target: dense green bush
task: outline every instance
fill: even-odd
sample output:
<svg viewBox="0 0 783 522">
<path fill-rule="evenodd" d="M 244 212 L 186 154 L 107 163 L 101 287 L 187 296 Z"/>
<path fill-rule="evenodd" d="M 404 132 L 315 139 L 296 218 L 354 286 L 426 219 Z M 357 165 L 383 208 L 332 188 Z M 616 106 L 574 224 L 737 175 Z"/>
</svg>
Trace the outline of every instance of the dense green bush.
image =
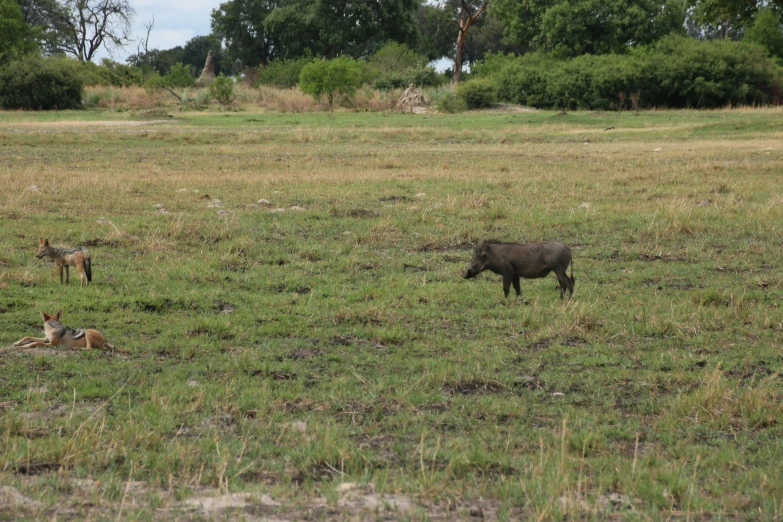
<svg viewBox="0 0 783 522">
<path fill-rule="evenodd" d="M 264 67 L 258 68 L 258 76 L 255 83 L 256 85 L 267 85 L 282 88 L 291 88 L 298 84 L 302 69 L 307 65 L 319 59 L 311 56 L 307 56 L 295 59 L 276 60 L 271 62 Z"/>
<path fill-rule="evenodd" d="M 191 73 L 191 67 L 182 63 L 177 63 L 171 66 L 169 74 L 164 77 L 166 86 L 174 88 L 180 88 L 191 87 L 195 81 Z"/>
<path fill-rule="evenodd" d="M 218 101 L 221 105 L 228 105 L 233 101 L 234 97 L 233 89 L 234 85 L 233 79 L 225 76 L 221 73 L 209 86 L 208 90 L 211 97 Z"/>
<path fill-rule="evenodd" d="M 459 84 L 456 91 L 457 97 L 462 100 L 468 109 L 475 109 L 488 108 L 494 106 L 497 102 L 497 98 L 495 86 L 489 80 L 485 79 L 477 78 Z"/>
<path fill-rule="evenodd" d="M 432 94 L 432 103 L 439 112 L 450 113 L 456 113 L 464 111 L 467 109 L 464 100 L 458 97 L 454 89 L 449 86 L 444 88 L 435 90 Z"/>
<path fill-rule="evenodd" d="M 0 107 L 4 109 L 48 110 L 56 108 L 63 109 L 72 109 L 81 107 L 82 90 L 84 82 L 77 63 L 69 59 L 61 58 L 42 58 L 35 56 L 28 56 L 18 61 L 12 62 L 0 69 Z"/>
<path fill-rule="evenodd" d="M 377 77 L 373 79 L 372 84 L 373 88 L 383 91 L 395 89 L 406 88 L 412 83 L 420 87 L 437 87 L 443 85 L 447 80 L 444 76 L 440 75 L 431 67 L 421 67 L 423 68 L 410 69 L 397 73 L 392 73 Z"/>
<path fill-rule="evenodd" d="M 367 66 L 369 78 L 373 88 L 384 91 L 395 89 L 406 88 L 412 83 L 420 87 L 430 87 L 442 85 L 446 80 L 432 68 L 427 66 L 428 59 L 412 50 L 407 45 L 395 42 L 389 42 L 368 59 Z"/>
<path fill-rule="evenodd" d="M 492 57 L 488 66 L 476 68 L 476 75 L 485 77 L 496 83 L 500 100 L 543 108 L 570 109 L 618 109 L 650 106 L 707 108 L 733 105 L 775 103 L 780 100 L 783 81 L 783 69 L 765 56 L 763 48 L 751 44 L 729 41 L 703 41 L 682 37 L 671 36 L 663 39 L 645 52 L 623 55 L 585 55 L 569 60 L 557 60 L 548 55 L 533 53 L 514 59 Z"/>
<path fill-rule="evenodd" d="M 352 97 L 357 89 L 361 86 L 364 76 L 362 64 L 351 58 L 345 57 L 341 57 L 328 61 L 316 61 L 305 66 L 302 70 L 300 76 L 299 86 L 302 91 L 320 100 L 322 96 L 326 96 L 330 105 L 332 105 L 335 94 L 341 94 L 347 99 Z"/>
<path fill-rule="evenodd" d="M 92 85 L 120 86 L 143 85 L 146 79 L 141 69 L 122 64 L 108 59 L 103 59 L 100 65 L 88 61 L 79 64 L 80 71 L 84 80 L 85 85 L 94 86 Z"/>
</svg>

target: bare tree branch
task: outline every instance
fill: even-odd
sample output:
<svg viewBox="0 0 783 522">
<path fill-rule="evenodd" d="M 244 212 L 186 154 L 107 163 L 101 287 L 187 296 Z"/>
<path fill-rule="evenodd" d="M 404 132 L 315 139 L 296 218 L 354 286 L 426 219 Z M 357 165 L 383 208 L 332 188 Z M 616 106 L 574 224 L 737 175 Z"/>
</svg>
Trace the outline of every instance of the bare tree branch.
<svg viewBox="0 0 783 522">
<path fill-rule="evenodd" d="M 65 0 L 62 5 L 67 13 L 66 18 L 63 22 L 69 33 L 66 39 L 67 43 L 62 45 L 62 51 L 73 55 L 81 61 L 91 61 L 101 47 L 110 52 L 117 47 L 122 47 L 128 44 L 130 40 L 130 33 L 134 12 L 128 0 Z M 152 27 L 150 23 L 147 38 Z"/>
</svg>

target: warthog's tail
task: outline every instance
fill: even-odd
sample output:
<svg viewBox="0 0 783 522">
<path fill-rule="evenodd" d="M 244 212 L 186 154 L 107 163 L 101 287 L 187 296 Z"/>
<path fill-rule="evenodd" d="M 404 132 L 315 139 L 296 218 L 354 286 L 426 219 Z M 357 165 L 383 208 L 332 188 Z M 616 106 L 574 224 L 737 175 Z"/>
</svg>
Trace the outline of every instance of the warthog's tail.
<svg viewBox="0 0 783 522">
<path fill-rule="evenodd" d="M 573 256 L 571 259 L 571 265 L 570 270 L 571 268 L 571 274 L 570 276 L 572 284 L 576 283 L 575 282 L 575 279 L 573 273 L 573 265 L 574 267 Z"/>
</svg>

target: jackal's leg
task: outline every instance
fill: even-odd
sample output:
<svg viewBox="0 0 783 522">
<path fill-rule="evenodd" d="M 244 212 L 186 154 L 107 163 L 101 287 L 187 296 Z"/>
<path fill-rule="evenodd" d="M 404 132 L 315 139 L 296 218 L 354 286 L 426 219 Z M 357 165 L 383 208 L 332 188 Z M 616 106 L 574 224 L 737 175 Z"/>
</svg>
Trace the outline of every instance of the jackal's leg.
<svg viewBox="0 0 783 522">
<path fill-rule="evenodd" d="M 61 284 L 63 284 L 63 267 L 62 265 L 58 265 L 59 272 Z"/>
<path fill-rule="evenodd" d="M 65 265 L 66 280 L 66 284 L 69 284 L 69 266 L 67 265 Z"/>
<path fill-rule="evenodd" d="M 25 348 L 44 347 L 51 347 L 56 346 L 50 343 L 45 340 L 41 341 L 38 341 L 24 345 Z"/>
<path fill-rule="evenodd" d="M 37 338 L 29 336 L 25 336 L 15 343 L 14 342 L 14 346 L 21 346 L 21 345 L 33 342 L 48 342 L 48 338 Z"/>
</svg>

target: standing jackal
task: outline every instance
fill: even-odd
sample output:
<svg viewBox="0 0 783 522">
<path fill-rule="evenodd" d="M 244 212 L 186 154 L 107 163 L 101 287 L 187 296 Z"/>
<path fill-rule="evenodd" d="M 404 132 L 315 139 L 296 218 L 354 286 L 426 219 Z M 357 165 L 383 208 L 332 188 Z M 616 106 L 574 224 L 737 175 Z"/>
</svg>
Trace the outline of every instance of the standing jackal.
<svg viewBox="0 0 783 522">
<path fill-rule="evenodd" d="M 61 316 L 61 309 L 56 314 L 51 315 L 41 312 L 45 324 L 43 325 L 46 338 L 38 338 L 26 336 L 15 343 L 14 346 L 22 346 L 26 348 L 39 347 L 49 347 L 61 345 L 71 349 L 78 348 L 88 350 L 95 348 L 100 349 L 106 347 L 115 350 L 115 346 L 107 342 L 104 336 L 100 331 L 92 329 L 74 329 L 61 324 L 59 320 Z"/>
<path fill-rule="evenodd" d="M 40 238 L 40 243 L 36 258 L 41 259 L 48 256 L 55 263 L 59 270 L 61 285 L 63 282 L 63 267 L 65 267 L 66 277 L 65 282 L 69 284 L 69 266 L 75 266 L 80 275 L 80 286 L 91 283 L 91 260 L 90 255 L 86 249 L 82 247 L 76 248 L 69 248 L 53 247 L 49 245 L 48 239 Z"/>
</svg>

